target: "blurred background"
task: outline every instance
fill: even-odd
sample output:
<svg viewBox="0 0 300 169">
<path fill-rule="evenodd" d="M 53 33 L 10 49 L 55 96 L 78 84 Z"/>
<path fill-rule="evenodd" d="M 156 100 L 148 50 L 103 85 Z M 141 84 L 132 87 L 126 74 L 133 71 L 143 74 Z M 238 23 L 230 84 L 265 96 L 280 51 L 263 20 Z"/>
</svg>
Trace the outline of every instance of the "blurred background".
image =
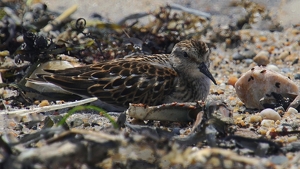
<svg viewBox="0 0 300 169">
<path fill-rule="evenodd" d="M 79 5 L 78 6 L 78 10 L 72 15 L 75 19 L 80 17 L 87 18 L 94 14 L 98 14 L 112 22 L 118 22 L 122 18 L 128 15 L 136 13 L 145 12 L 149 12 L 154 10 L 161 6 L 174 3 L 179 4 L 183 6 L 214 14 L 227 14 L 232 12 L 227 8 L 232 0 L 70 0 L 44 0 L 50 10 L 56 11 L 60 13 L 75 4 Z M 277 17 L 280 24 L 284 26 L 288 26 L 292 24 L 299 24 L 300 8 L 300 0 L 251 0 L 264 5 Z"/>
</svg>

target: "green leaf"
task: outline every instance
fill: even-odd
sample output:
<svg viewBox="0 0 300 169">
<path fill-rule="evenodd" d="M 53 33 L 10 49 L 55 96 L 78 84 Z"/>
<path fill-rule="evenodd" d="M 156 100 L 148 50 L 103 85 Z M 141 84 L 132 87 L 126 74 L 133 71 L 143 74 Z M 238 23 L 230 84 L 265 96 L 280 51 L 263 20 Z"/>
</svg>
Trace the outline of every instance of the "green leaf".
<svg viewBox="0 0 300 169">
<path fill-rule="evenodd" d="M 96 106 L 89 105 L 87 106 L 77 106 L 68 111 L 68 112 L 58 124 L 58 126 L 60 126 L 64 124 L 66 122 L 67 118 L 68 118 L 73 114 L 78 111 L 86 110 L 88 109 L 97 111 L 102 115 L 108 119 L 112 124 L 115 129 L 119 128 L 118 127 L 118 125 L 114 119 L 103 109 Z"/>
</svg>

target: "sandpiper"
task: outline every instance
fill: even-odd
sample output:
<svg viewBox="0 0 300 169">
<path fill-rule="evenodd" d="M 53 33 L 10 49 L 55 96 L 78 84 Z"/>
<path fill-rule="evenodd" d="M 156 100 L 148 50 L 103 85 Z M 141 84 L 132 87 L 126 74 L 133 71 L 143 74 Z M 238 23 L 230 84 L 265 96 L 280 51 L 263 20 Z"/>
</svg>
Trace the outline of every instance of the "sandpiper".
<svg viewBox="0 0 300 169">
<path fill-rule="evenodd" d="M 210 64 L 209 59 L 210 50 L 204 42 L 196 40 L 185 40 L 176 44 L 170 54 L 137 55 L 103 62 L 85 66 L 60 70 L 47 70 L 50 74 L 40 74 L 38 76 L 49 82 L 61 87 L 63 89 L 76 94 L 89 97 L 94 96 L 98 97 L 100 101 L 106 104 L 124 108 L 128 107 L 129 103 L 142 103 L 148 105 L 156 105 L 173 102 L 189 102 L 201 100 L 205 100 L 209 92 L 211 80 L 216 85 L 216 81 L 208 69 Z"/>
</svg>

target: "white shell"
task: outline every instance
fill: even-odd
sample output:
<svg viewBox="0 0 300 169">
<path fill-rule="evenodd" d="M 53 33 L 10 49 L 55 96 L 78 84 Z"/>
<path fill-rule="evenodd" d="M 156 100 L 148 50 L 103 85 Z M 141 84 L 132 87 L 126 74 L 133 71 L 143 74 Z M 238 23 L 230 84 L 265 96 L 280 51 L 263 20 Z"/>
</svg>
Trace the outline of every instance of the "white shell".
<svg viewBox="0 0 300 169">
<path fill-rule="evenodd" d="M 298 95 L 299 90 L 297 85 L 293 81 L 277 72 L 267 69 L 263 67 L 256 66 L 241 76 L 235 84 L 236 93 L 240 100 L 244 103 L 247 108 L 254 108 L 263 109 L 263 107 L 260 103 L 260 99 L 272 96 L 271 95 L 271 92 L 274 92 L 278 94 L 291 94 Z"/>
</svg>

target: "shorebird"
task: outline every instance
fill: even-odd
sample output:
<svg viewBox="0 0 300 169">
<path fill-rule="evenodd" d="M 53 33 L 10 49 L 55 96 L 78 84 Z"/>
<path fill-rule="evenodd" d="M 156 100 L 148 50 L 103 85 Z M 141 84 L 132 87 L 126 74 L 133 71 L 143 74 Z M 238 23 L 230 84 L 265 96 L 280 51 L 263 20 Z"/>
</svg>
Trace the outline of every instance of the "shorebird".
<svg viewBox="0 0 300 169">
<path fill-rule="evenodd" d="M 142 103 L 150 106 L 174 102 L 189 102 L 202 100 L 204 101 L 209 93 L 211 81 L 216 85 L 216 81 L 208 69 L 210 64 L 209 59 L 210 50 L 204 42 L 196 40 L 185 40 L 176 44 L 170 54 L 139 55 L 106 61 L 81 67 L 69 68 L 62 70 L 45 70 L 51 74 L 39 74 L 38 76 L 46 81 L 56 85 L 72 93 L 87 97 L 95 96 L 102 102 L 110 107 L 124 108 L 128 107 L 129 103 Z"/>
</svg>

